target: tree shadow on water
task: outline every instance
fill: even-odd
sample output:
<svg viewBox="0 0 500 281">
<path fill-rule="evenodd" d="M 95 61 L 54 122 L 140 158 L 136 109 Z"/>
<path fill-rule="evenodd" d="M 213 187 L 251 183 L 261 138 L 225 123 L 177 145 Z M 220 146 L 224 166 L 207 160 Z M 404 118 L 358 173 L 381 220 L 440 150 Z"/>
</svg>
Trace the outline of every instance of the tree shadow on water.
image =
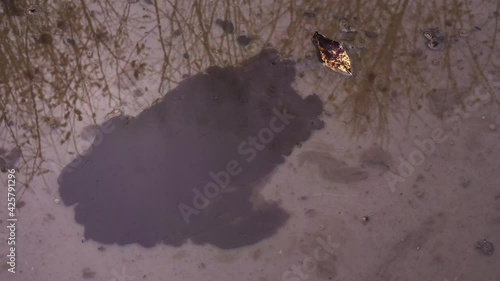
<svg viewBox="0 0 500 281">
<path fill-rule="evenodd" d="M 277 166 L 283 163 L 296 145 L 307 140 L 315 130 L 323 129 L 323 122 L 318 119 L 323 109 L 322 101 L 316 96 L 301 97 L 291 86 L 295 76 L 294 62 L 280 60 L 277 50 L 267 49 L 243 62 L 241 67 L 212 67 L 183 81 L 160 101 L 134 118 L 128 120 L 117 117 L 102 125 L 103 136 L 87 155 L 69 164 L 59 177 L 61 198 L 66 205 L 76 205 L 76 221 L 85 226 L 85 237 L 103 243 L 131 244 L 138 243 L 147 248 L 161 242 L 179 247 L 189 239 L 196 244 L 208 243 L 224 249 L 235 248 L 256 243 L 274 234 L 287 220 L 290 215 L 275 202 L 261 200 L 255 201 L 259 181 L 270 175 Z M 203 207 L 197 208 L 197 202 Z"/>
</svg>

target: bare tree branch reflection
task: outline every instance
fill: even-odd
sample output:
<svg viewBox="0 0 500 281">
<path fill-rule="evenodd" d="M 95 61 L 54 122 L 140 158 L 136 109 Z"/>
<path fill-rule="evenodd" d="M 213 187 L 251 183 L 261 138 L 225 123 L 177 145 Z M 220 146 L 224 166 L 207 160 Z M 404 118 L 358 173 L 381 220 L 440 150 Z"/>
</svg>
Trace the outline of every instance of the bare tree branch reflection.
<svg viewBox="0 0 500 281">
<path fill-rule="evenodd" d="M 67 156 L 83 152 L 78 148 L 80 130 L 87 124 L 100 124 L 113 109 L 134 116 L 178 84 L 183 78 L 204 70 L 211 65 L 224 66 L 235 65 L 270 45 L 280 50 L 283 58 L 294 58 L 299 74 L 297 85 L 305 94 L 318 93 L 328 102 L 328 112 L 345 121 L 351 134 L 357 137 L 372 129 L 382 139 L 389 138 L 387 123 L 395 116 L 418 117 L 424 94 L 442 83 L 450 87 L 473 87 L 481 83 L 493 90 L 485 72 L 499 69 L 497 36 L 500 4 L 483 3 L 491 13 L 474 16 L 474 8 L 467 2 L 454 1 L 449 5 L 432 1 L 304 1 L 246 1 L 241 0 L 187 1 L 93 1 L 83 0 L 72 2 L 58 0 L 47 2 L 37 10 L 29 11 L 30 5 L 25 1 L 1 0 L 1 4 L 0 75 L 0 135 L 6 148 L 18 147 L 23 152 L 19 168 L 26 175 L 23 181 L 26 187 L 33 178 L 52 171 L 46 161 L 55 161 L 62 166 L 68 162 Z M 357 64 L 357 77 L 345 80 L 322 67 L 311 54 L 315 51 L 309 39 L 316 30 L 352 45 Z M 421 29 L 437 26 L 448 38 L 447 45 L 441 53 L 428 50 L 421 39 Z M 350 34 L 340 32 L 338 20 L 344 17 L 357 27 L 357 32 Z M 57 159 L 46 159 L 45 153 L 55 153 Z M 402 104 L 410 109 L 410 113 L 401 112 Z M 460 70 L 455 66 L 460 63 L 468 68 Z"/>
</svg>

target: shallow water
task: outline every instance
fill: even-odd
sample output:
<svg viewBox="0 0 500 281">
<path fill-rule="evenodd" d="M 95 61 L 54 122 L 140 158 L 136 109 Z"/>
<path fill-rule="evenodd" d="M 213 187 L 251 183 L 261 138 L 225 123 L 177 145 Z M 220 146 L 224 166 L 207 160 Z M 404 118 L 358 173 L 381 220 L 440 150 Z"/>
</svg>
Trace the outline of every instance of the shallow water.
<svg viewBox="0 0 500 281">
<path fill-rule="evenodd" d="M 499 24 L 500 2 L 490 1 L 194 1 L 51 1 L 33 5 L 28 1 L 2 0 L 0 4 L 0 159 L 2 195 L 0 210 L 1 237 L 11 236 L 8 203 L 9 174 L 14 174 L 16 203 L 15 266 L 2 262 L 0 280 L 226 280 L 495 280 L 500 277 L 499 256 L 494 247 L 500 243 L 499 134 L 500 63 Z M 323 66 L 311 41 L 316 31 L 347 46 L 355 76 L 345 77 Z M 10 240 L 0 244 L 3 262 L 10 259 Z"/>
</svg>

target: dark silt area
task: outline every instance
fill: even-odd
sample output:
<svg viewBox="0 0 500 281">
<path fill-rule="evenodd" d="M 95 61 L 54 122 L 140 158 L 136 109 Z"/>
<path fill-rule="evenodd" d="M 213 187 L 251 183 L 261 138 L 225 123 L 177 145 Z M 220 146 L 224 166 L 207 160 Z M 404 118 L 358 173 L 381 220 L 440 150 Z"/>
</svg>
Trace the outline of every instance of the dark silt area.
<svg viewBox="0 0 500 281">
<path fill-rule="evenodd" d="M 59 176 L 61 198 L 66 206 L 75 205 L 75 220 L 85 227 L 85 238 L 108 244 L 116 243 L 121 245 L 137 243 L 145 247 L 151 247 L 159 243 L 180 246 L 189 240 L 196 244 L 211 244 L 219 248 L 228 249 L 254 244 L 275 234 L 287 221 L 290 215 L 275 202 L 267 201 L 256 195 L 277 166 L 283 163 L 295 146 L 307 140 L 315 130 L 323 129 L 323 122 L 318 119 L 323 109 L 322 101 L 314 95 L 303 98 L 290 86 L 295 77 L 294 62 L 280 60 L 278 52 L 273 49 L 266 49 L 236 67 L 212 67 L 183 81 L 157 103 L 131 119 L 115 117 L 99 127 L 106 133 L 95 139 L 91 151 L 68 165 Z M 230 183 L 226 186 L 220 185 L 220 191 L 211 193 L 203 208 L 195 208 L 196 202 L 203 201 L 198 194 L 205 194 L 204 187 L 214 180 L 212 175 L 229 170 L 239 170 L 227 178 L 218 178 Z M 189 224 L 181 212 L 180 205 L 194 211 L 188 216 Z"/>
<path fill-rule="evenodd" d="M 215 24 L 219 26 L 225 33 L 229 33 L 230 34 L 234 32 L 234 25 L 231 21 L 227 20 L 217 19 L 215 22 Z"/>
</svg>

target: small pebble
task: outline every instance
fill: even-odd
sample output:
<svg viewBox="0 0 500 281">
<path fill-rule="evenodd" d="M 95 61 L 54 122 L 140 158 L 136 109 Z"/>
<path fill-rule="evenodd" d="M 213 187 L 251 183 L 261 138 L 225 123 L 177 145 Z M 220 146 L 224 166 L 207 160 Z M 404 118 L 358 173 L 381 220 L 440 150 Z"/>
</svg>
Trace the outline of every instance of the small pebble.
<svg viewBox="0 0 500 281">
<path fill-rule="evenodd" d="M 422 32 L 422 35 L 428 48 L 434 51 L 440 51 L 444 49 L 445 37 L 441 35 L 438 29 L 436 28 L 431 28 Z"/>
<path fill-rule="evenodd" d="M 416 195 L 418 198 L 422 198 L 424 196 L 424 192 L 422 191 L 418 191 L 416 194 Z"/>
<path fill-rule="evenodd" d="M 33 5 L 29 6 L 26 10 L 26 14 L 29 16 L 36 16 L 40 14 L 41 13 L 41 9 L 36 5 Z"/>
<path fill-rule="evenodd" d="M 459 34 L 459 36 L 463 38 L 467 38 L 469 36 L 469 32 L 467 30 L 463 29 L 462 29 Z"/>
<path fill-rule="evenodd" d="M 374 39 L 378 37 L 379 36 L 378 33 L 371 31 L 369 31 L 365 30 L 364 32 L 367 37 L 371 39 Z"/>
<path fill-rule="evenodd" d="M 427 45 L 431 50 L 438 51 L 442 50 L 444 47 L 444 46 L 440 41 L 434 40 L 432 40 L 428 42 Z"/>
<path fill-rule="evenodd" d="M 488 127 L 491 131 L 495 131 L 497 128 L 498 127 L 494 124 L 490 124 Z"/>
</svg>

